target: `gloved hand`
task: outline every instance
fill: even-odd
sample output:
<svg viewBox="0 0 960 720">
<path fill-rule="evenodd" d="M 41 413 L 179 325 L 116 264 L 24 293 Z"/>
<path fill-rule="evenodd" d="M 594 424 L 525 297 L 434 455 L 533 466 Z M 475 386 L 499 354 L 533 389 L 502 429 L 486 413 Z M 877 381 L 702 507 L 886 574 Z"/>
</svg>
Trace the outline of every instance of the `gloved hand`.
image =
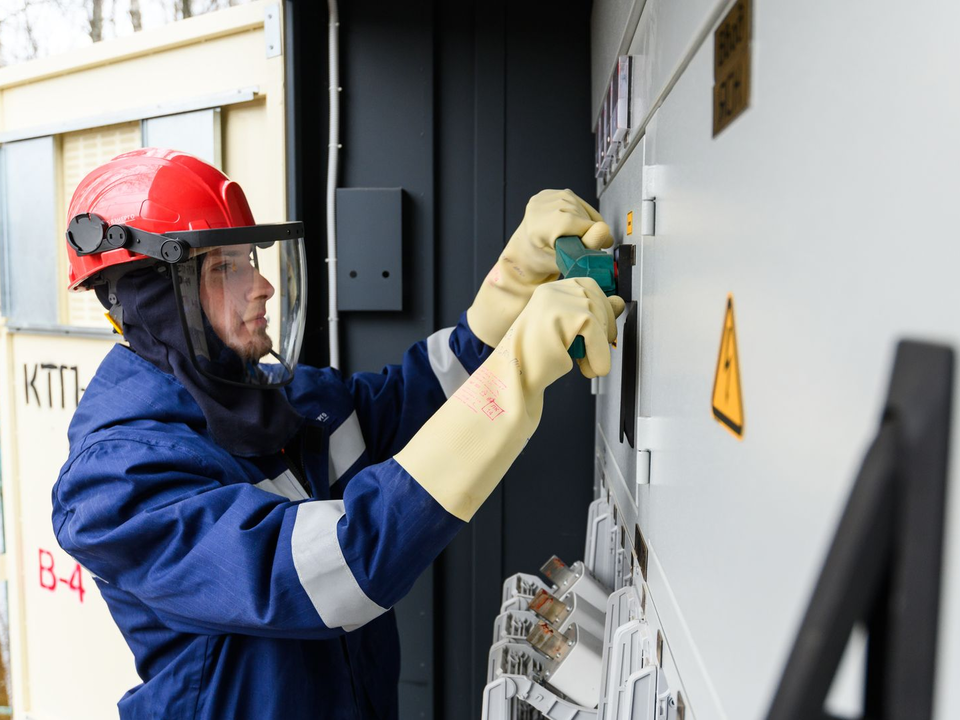
<svg viewBox="0 0 960 720">
<path fill-rule="evenodd" d="M 616 318 L 625 307 L 620 297 L 606 297 L 592 278 L 573 278 L 540 286 L 487 360 L 427 422 L 394 459 L 450 513 L 467 522 L 505 474 L 540 423 L 545 388 L 573 368 L 568 349 L 578 335 L 585 337 L 586 356 L 577 361 L 584 376 L 606 375 L 610 369 L 610 343 L 617 339 Z"/>
<path fill-rule="evenodd" d="M 611 246 L 613 242 L 609 227 L 596 210 L 569 190 L 544 190 L 531 198 L 527 205 L 523 220 L 484 281 L 467 313 L 468 324 L 475 335 L 489 346 L 496 346 L 526 305 L 534 291 L 541 284 L 555 280 L 559 277 L 554 247 L 557 237 L 572 235 L 580 236 L 585 246 L 591 249 L 603 249 Z"/>
</svg>

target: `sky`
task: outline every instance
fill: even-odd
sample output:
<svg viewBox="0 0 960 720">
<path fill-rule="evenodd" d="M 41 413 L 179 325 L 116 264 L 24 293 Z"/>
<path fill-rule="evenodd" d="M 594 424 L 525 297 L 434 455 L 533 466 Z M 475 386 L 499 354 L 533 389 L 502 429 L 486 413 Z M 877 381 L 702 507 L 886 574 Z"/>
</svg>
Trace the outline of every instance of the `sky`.
<svg viewBox="0 0 960 720">
<path fill-rule="evenodd" d="M 14 64 L 38 57 L 44 57 L 90 45 L 88 13 L 92 4 L 89 0 L 0 0 L 0 66 Z M 133 34 L 133 28 L 129 14 L 129 0 L 103 0 L 104 16 L 103 39 L 108 39 Z M 175 0 L 140 0 L 143 30 L 159 27 L 176 19 Z M 195 14 L 228 5 L 229 0 L 193 0 Z M 30 42 L 25 19 L 29 20 L 38 49 L 35 56 Z M 250 0 L 233 0 L 233 4 L 242 4 Z"/>
</svg>

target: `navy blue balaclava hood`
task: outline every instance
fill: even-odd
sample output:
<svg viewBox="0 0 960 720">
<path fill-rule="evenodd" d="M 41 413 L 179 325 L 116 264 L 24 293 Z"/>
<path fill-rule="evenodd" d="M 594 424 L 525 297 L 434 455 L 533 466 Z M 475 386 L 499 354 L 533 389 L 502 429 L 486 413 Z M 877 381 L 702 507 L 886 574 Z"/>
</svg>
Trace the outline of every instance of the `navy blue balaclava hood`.
<svg viewBox="0 0 960 720">
<path fill-rule="evenodd" d="M 138 355 L 174 377 L 185 387 L 200 407 L 213 440 L 231 454 L 247 457 L 269 455 L 280 451 L 296 434 L 304 420 L 289 403 L 282 389 L 245 388 L 218 382 L 201 374 L 193 364 L 181 324 L 180 317 L 169 270 L 162 266 L 151 266 L 126 273 L 116 282 L 115 291 L 123 310 L 124 338 Z M 220 342 L 219 360 L 228 364 L 234 361 L 240 367 L 240 358 Z M 96 286 L 97 297 L 107 308 L 107 285 Z"/>
</svg>

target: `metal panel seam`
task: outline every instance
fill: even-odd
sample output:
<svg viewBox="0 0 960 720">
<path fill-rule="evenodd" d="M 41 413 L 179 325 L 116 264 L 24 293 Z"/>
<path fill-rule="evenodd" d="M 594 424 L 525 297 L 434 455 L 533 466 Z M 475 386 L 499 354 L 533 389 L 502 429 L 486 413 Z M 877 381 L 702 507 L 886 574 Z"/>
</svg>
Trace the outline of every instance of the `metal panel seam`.
<svg viewBox="0 0 960 720">
<path fill-rule="evenodd" d="M 675 610 L 667 615 L 676 620 L 677 626 L 676 630 L 686 637 L 689 650 L 693 656 L 693 661 L 699 666 L 703 680 L 713 702 L 721 717 L 725 719 L 729 717 L 725 711 L 707 670 L 705 663 L 693 641 L 693 636 L 685 620 L 665 573 L 652 544 L 648 540 L 647 547 L 649 570 L 656 570 L 657 585 L 660 585 L 667 598 L 667 604 Z M 648 598 L 665 628 L 664 640 L 669 645 L 664 620 L 664 616 L 651 588 Z M 671 651 L 676 662 L 676 643 Z M 689 692 L 680 678 L 678 680 L 684 687 L 685 693 L 690 696 Z M 676 663 L 678 676 L 680 675 L 680 663 Z M 691 705 L 695 704 L 691 698 Z M 651 584 L 648 579 L 647 584 Z"/>
<path fill-rule="evenodd" d="M 647 544 L 648 558 L 654 561 L 648 565 L 648 574 L 645 580 L 647 585 L 651 586 L 650 578 L 654 575 L 650 570 L 656 569 L 656 585 L 661 586 L 667 597 L 668 603 L 674 610 L 668 614 L 678 624 L 677 631 L 685 636 L 694 661 L 700 668 L 701 675 L 716 708 L 724 719 L 728 717 L 723 708 L 714 686 L 708 675 L 705 663 L 696 648 L 689 628 L 678 605 L 677 600 L 667 579 L 653 546 L 648 537 Z M 600 424 L 597 423 L 598 435 L 604 444 L 606 452 L 612 457 L 612 450 Z M 664 613 L 660 610 L 653 596 L 653 586 L 647 598 L 652 602 L 657 615 L 663 625 Z M 612 463 L 618 477 L 629 495 L 629 488 L 616 462 Z M 621 523 L 626 516 L 617 499 L 617 493 L 613 492 L 612 497 L 618 508 Z M 690 693 L 679 676 L 677 681 L 683 688 L 686 695 L 690 697 Z M 677 674 L 680 675 L 679 664 L 674 650 L 674 659 L 677 666 Z M 633 543 L 632 533 L 627 532 L 628 542 Z"/>
<path fill-rule="evenodd" d="M 646 113 L 642 121 L 635 129 L 635 135 L 621 157 L 619 162 L 612 172 L 606 183 L 598 192 L 598 197 L 601 197 L 644 135 L 647 126 L 654 115 L 663 103 L 718 22 L 723 14 L 735 4 L 736 0 L 722 0 L 710 14 L 675 68 L 661 91 Z"/>
<path fill-rule="evenodd" d="M 69 121 L 42 126 L 15 130 L 0 133 L 0 143 L 25 140 L 141 120 L 145 120 L 200 110 L 205 110 L 252 101 L 260 94 L 260 86 L 250 86 L 221 93 L 197 97 L 182 101 L 152 105 L 100 115 L 84 117 Z"/>
</svg>

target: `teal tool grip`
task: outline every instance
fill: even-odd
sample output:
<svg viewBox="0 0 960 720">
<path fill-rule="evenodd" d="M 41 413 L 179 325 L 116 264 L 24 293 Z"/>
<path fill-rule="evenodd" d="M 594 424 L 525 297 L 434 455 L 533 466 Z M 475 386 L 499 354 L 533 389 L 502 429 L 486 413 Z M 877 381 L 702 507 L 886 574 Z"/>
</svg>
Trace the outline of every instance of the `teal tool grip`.
<svg viewBox="0 0 960 720">
<path fill-rule="evenodd" d="M 585 358 L 585 341 L 583 336 L 578 335 L 568 350 L 570 357 L 575 359 Z"/>
<path fill-rule="evenodd" d="M 615 263 L 613 256 L 605 252 L 586 248 L 578 236 L 565 236 L 557 239 L 555 245 L 557 267 L 564 278 L 587 277 L 593 278 L 608 297 L 617 293 Z M 573 359 L 585 358 L 585 343 L 582 336 L 577 336 L 568 352 Z"/>
<path fill-rule="evenodd" d="M 563 278 L 589 277 L 593 278 L 607 296 L 616 294 L 616 281 L 614 259 L 612 255 L 602 251 L 588 249 L 582 243 L 580 238 L 575 236 L 565 236 L 557 239 L 555 244 L 556 258 L 558 268 Z"/>
</svg>

